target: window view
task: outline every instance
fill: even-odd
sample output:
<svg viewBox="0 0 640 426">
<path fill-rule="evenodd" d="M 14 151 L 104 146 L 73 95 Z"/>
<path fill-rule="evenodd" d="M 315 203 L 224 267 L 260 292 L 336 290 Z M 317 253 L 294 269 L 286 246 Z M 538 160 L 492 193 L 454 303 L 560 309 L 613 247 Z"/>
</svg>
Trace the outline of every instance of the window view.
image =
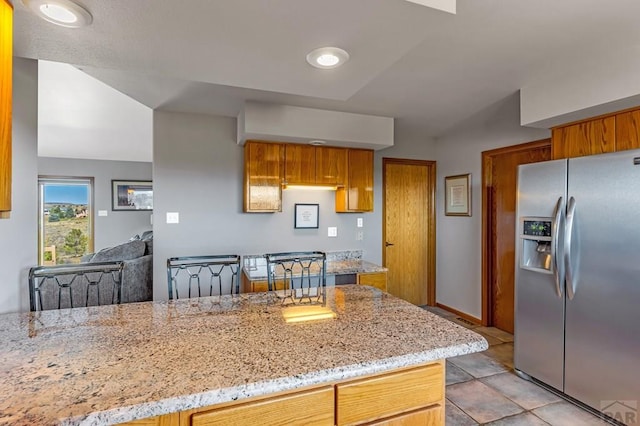
<svg viewBox="0 0 640 426">
<path fill-rule="evenodd" d="M 93 239 L 91 205 L 92 179 L 64 178 L 39 178 L 40 205 L 39 236 L 39 257 L 41 265 L 52 265 L 74 263 L 79 263 L 83 255 L 93 251 Z"/>
</svg>

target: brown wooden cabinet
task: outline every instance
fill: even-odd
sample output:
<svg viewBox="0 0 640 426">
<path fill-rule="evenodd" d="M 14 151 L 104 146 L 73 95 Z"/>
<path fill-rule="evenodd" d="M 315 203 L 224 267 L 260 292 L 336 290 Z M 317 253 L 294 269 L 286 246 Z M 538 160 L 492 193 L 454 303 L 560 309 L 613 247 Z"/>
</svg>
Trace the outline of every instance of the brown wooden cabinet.
<svg viewBox="0 0 640 426">
<path fill-rule="evenodd" d="M 552 159 L 567 158 L 621 151 L 632 149 L 640 149 L 640 109 L 634 109 L 606 115 L 552 129 Z"/>
<path fill-rule="evenodd" d="M 567 126 L 552 129 L 552 159 L 568 158 L 606 153 L 615 151 L 615 138 L 616 134 L 615 129 L 615 116 L 611 116 L 602 118 L 586 121 Z"/>
<path fill-rule="evenodd" d="M 285 173 L 284 184 L 311 185 L 316 184 L 316 147 L 309 145 L 285 144 Z"/>
<path fill-rule="evenodd" d="M 352 149 L 348 149 L 348 160 L 347 173 L 348 177 L 346 185 L 336 191 L 336 212 L 369 212 L 373 211 L 373 159 L 374 155 L 372 150 Z"/>
<path fill-rule="evenodd" d="M 346 181 L 347 163 L 347 149 L 341 148 L 312 146 L 308 145 L 290 144 L 285 144 L 285 183 L 295 185 L 344 185 Z"/>
<path fill-rule="evenodd" d="M 377 272 L 375 273 L 358 273 L 357 278 L 357 284 L 371 286 L 379 289 L 385 292 L 387 291 L 387 272 Z"/>
<path fill-rule="evenodd" d="M 347 179 L 347 170 L 348 150 L 344 148 L 324 147 L 316 147 L 316 184 L 345 186 Z"/>
<path fill-rule="evenodd" d="M 235 404 L 225 407 L 199 412 L 187 417 L 181 424 L 185 425 L 197 426 L 232 425 L 272 425 L 311 426 L 332 426 L 334 422 L 334 386 L 325 386 L 308 391 L 286 394 L 246 403 Z"/>
<path fill-rule="evenodd" d="M 618 114 L 615 116 L 616 124 L 615 122 L 616 130 L 615 132 L 616 136 L 616 151 L 620 151 L 640 148 L 640 110 L 635 110 Z"/>
<path fill-rule="evenodd" d="M 281 198 L 284 158 L 284 146 L 280 144 L 263 142 L 247 141 L 244 148 L 244 200 L 243 207 L 245 212 L 275 212 L 282 211 Z"/>
<path fill-rule="evenodd" d="M 282 212 L 282 185 L 337 185 L 335 212 L 373 212 L 373 150 L 326 147 L 258 141 L 247 141 L 245 145 L 244 174 L 244 197 L 243 208 L 244 212 Z"/>
<path fill-rule="evenodd" d="M 0 218 L 8 218 L 11 207 L 12 159 L 12 65 L 13 9 L 12 5 L 6 0 L 0 0 Z"/>
<path fill-rule="evenodd" d="M 265 426 L 314 425 L 338 425 L 419 426 L 444 425 L 445 366 L 443 360 L 430 363 L 323 385 L 257 397 L 238 402 L 229 402 L 131 422 L 125 425 L 176 426 L 179 418 L 179 426 L 206 426 L 236 424 L 259 424 Z"/>
</svg>

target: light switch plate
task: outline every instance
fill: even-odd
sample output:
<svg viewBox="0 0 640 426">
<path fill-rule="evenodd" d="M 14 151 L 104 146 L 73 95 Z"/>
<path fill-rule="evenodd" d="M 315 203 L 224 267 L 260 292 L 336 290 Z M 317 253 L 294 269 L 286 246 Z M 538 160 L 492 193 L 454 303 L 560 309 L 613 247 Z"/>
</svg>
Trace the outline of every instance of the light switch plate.
<svg viewBox="0 0 640 426">
<path fill-rule="evenodd" d="M 108 215 L 108 211 L 106 210 L 98 210 L 98 216 L 103 217 L 109 216 Z"/>
<path fill-rule="evenodd" d="M 167 212 L 166 215 L 166 223 L 169 224 L 178 224 L 179 222 L 179 212 Z"/>
<path fill-rule="evenodd" d="M 357 226 L 358 228 L 362 228 L 363 226 L 363 218 L 359 217 L 358 219 L 357 217 Z"/>
<path fill-rule="evenodd" d="M 328 227 L 328 237 L 337 237 L 337 227 Z"/>
</svg>

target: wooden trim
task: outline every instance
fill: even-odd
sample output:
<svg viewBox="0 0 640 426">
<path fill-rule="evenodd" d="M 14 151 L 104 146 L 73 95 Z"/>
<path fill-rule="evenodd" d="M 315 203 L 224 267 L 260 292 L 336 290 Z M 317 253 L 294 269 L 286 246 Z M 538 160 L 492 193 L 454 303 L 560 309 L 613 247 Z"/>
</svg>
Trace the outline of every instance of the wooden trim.
<svg viewBox="0 0 640 426">
<path fill-rule="evenodd" d="M 0 1 L 0 213 L 0 219 L 9 219 L 12 206 L 12 111 L 13 105 L 12 101 L 13 49 L 13 5 L 9 0 Z"/>
<path fill-rule="evenodd" d="M 624 113 L 640 110 L 638 106 L 633 107 L 617 111 L 600 115 L 565 123 L 552 127 L 551 126 L 551 131 L 556 129 L 574 125 L 595 120 L 602 119 Z"/>
<path fill-rule="evenodd" d="M 386 266 L 386 252 L 385 248 L 386 236 L 386 205 L 385 201 L 386 175 L 386 164 L 412 165 L 425 166 L 428 168 L 428 175 L 430 184 L 428 190 L 428 195 L 431 207 L 428 212 L 427 235 L 427 248 L 428 252 L 427 265 L 427 306 L 435 306 L 436 302 L 436 276 L 435 272 L 436 268 L 436 196 L 437 162 L 430 160 L 418 160 L 390 158 L 382 157 L 382 176 L 383 180 L 382 187 L 382 240 L 381 244 L 382 248 L 382 260 L 383 266 Z"/>
<path fill-rule="evenodd" d="M 442 309 L 450 312 L 466 320 L 478 325 L 482 325 L 482 320 L 465 313 L 457 310 L 446 305 L 440 303 L 436 303 L 436 306 Z"/>
<path fill-rule="evenodd" d="M 492 177 L 493 157 L 507 153 L 514 153 L 538 148 L 551 147 L 551 139 L 544 139 L 526 143 L 499 148 L 482 152 L 482 263 L 482 300 L 481 304 L 482 314 L 481 323 L 484 327 L 492 325 L 490 316 L 492 301 L 492 295 L 490 286 L 493 279 L 492 273 L 493 269 L 489 262 L 491 258 L 490 254 L 494 249 L 491 237 L 492 233 L 491 213 L 490 215 L 489 208 L 492 204 L 490 188 L 493 186 Z"/>
</svg>

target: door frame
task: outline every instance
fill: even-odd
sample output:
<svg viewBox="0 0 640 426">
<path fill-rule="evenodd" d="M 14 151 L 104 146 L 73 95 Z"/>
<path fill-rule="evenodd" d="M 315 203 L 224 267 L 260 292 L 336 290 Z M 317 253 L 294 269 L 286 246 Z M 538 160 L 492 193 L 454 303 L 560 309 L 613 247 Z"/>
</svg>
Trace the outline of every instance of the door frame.
<svg viewBox="0 0 640 426">
<path fill-rule="evenodd" d="M 482 315 L 481 322 L 483 326 L 492 326 L 491 311 L 493 303 L 492 296 L 493 268 L 489 263 L 492 258 L 490 254 L 495 250 L 491 236 L 493 231 L 492 226 L 491 196 L 490 189 L 492 186 L 492 170 L 494 158 L 499 155 L 518 152 L 547 147 L 551 148 L 551 139 L 549 138 L 516 145 L 499 148 L 482 152 Z"/>
<path fill-rule="evenodd" d="M 436 161 L 428 160 L 419 160 L 392 158 L 382 157 L 382 164 L 382 240 L 381 244 L 382 248 L 382 264 L 386 267 L 386 204 L 385 196 L 386 192 L 386 168 L 387 164 L 411 165 L 426 166 L 430 184 L 427 189 L 431 208 L 427 210 L 427 230 L 426 241 L 428 253 L 427 258 L 427 306 L 436 306 L 436 276 L 435 272 L 436 264 L 436 167 Z"/>
</svg>

